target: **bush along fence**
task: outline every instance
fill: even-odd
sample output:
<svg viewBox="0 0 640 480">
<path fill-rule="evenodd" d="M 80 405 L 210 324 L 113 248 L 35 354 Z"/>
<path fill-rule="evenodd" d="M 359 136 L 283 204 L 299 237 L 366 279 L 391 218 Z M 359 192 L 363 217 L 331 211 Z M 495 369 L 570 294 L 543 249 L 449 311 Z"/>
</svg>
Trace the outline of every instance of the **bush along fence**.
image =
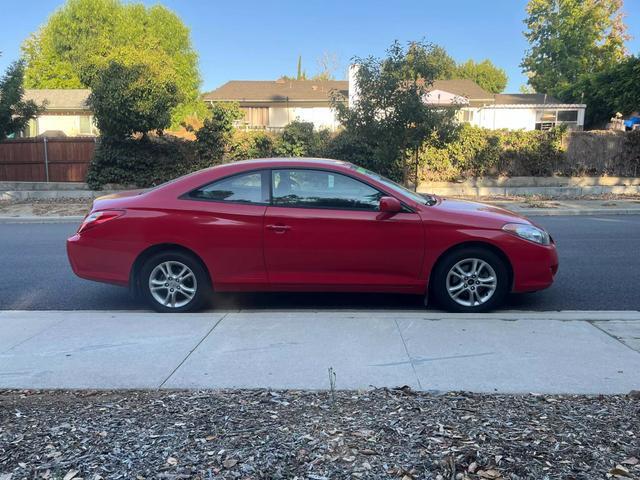
<svg viewBox="0 0 640 480">
<path fill-rule="evenodd" d="M 293 122 L 280 134 L 261 131 L 233 131 L 228 134 L 215 130 L 198 132 L 196 141 L 180 139 L 170 136 L 150 136 L 139 139 L 102 139 L 96 143 L 91 139 L 26 139 L 0 143 L 0 181 L 46 181 L 48 167 L 50 181 L 87 181 L 92 189 L 100 189 L 107 185 L 122 185 L 140 187 L 152 186 L 198 169 L 224 162 L 274 156 L 310 156 L 343 159 L 377 171 L 371 151 L 361 139 L 353 138 L 343 132 L 314 131 L 311 123 Z M 640 131 L 628 132 L 494 131 L 464 125 L 455 140 L 445 145 L 424 147 L 420 153 L 419 182 L 458 182 L 477 177 L 504 177 L 601 176 L 640 177 Z"/>
<path fill-rule="evenodd" d="M 96 143 L 94 138 L 81 137 L 77 138 L 44 138 L 13 139 L 0 143 L 0 181 L 53 182 L 85 182 L 89 166 L 93 157 Z"/>
</svg>

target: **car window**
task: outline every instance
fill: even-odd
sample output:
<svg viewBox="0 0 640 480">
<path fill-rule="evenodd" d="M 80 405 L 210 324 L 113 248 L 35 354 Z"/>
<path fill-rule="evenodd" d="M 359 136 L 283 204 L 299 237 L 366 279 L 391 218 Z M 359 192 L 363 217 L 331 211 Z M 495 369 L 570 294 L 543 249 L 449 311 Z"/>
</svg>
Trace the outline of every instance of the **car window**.
<svg viewBox="0 0 640 480">
<path fill-rule="evenodd" d="M 364 183 L 350 177 L 330 171 L 297 169 L 272 170 L 272 201 L 274 205 L 285 206 L 369 210 L 379 210 L 379 200 L 383 195 L 380 191 Z"/>
<path fill-rule="evenodd" d="M 250 173 L 240 174 L 219 180 L 191 192 L 191 196 L 198 199 L 247 203 L 264 203 L 268 202 L 268 197 L 264 191 L 261 172 L 252 172 Z"/>
</svg>

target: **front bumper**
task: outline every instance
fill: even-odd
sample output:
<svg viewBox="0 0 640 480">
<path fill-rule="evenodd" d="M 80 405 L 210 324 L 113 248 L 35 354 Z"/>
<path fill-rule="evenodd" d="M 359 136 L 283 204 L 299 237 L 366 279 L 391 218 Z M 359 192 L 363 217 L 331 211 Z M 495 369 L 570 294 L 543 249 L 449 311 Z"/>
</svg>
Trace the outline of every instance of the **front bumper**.
<svg viewBox="0 0 640 480">
<path fill-rule="evenodd" d="M 538 291 L 550 287 L 553 283 L 559 267 L 559 261 L 556 247 L 553 243 L 547 246 L 539 245 L 528 245 L 527 249 L 515 256 L 511 256 L 514 276 L 513 281 L 513 292 L 521 293 Z"/>
</svg>

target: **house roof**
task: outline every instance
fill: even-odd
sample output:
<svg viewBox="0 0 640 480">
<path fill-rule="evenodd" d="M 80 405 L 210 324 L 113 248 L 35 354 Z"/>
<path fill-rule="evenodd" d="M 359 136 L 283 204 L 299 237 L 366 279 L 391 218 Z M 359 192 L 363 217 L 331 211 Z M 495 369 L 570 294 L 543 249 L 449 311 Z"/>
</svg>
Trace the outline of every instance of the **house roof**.
<svg viewBox="0 0 640 480">
<path fill-rule="evenodd" d="M 87 100 L 90 93 L 90 89 L 25 89 L 24 100 L 34 100 L 38 104 L 42 104 L 46 102 L 46 106 L 45 110 L 88 110 Z"/>
<path fill-rule="evenodd" d="M 230 81 L 210 92 L 203 94 L 202 98 L 206 101 L 261 101 L 265 102 L 300 101 L 328 101 L 330 92 L 337 89 L 346 96 L 348 91 L 348 81 L 324 81 L 302 80 L 279 80 L 274 81 Z"/>
<path fill-rule="evenodd" d="M 521 105 L 526 104 L 536 105 L 545 104 L 562 104 L 565 103 L 551 96 L 540 93 L 535 93 L 531 94 L 495 94 L 495 105 L 512 105 L 517 104 Z"/>
<path fill-rule="evenodd" d="M 445 91 L 460 96 L 468 98 L 471 101 L 485 100 L 492 101 L 495 95 L 486 91 L 473 81 L 468 79 L 452 79 L 450 80 L 436 80 L 430 89 Z"/>
</svg>

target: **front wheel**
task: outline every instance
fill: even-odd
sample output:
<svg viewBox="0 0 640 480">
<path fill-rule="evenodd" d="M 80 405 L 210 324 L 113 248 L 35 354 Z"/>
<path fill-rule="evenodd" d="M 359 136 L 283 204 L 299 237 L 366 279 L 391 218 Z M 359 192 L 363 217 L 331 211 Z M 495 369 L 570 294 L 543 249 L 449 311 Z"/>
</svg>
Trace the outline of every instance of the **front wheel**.
<svg viewBox="0 0 640 480">
<path fill-rule="evenodd" d="M 460 312 L 485 312 L 500 306 L 509 290 L 509 276 L 507 267 L 502 259 L 490 250 L 479 248 L 465 248 L 449 253 L 437 266 L 432 277 L 433 294 L 442 307 L 449 311 Z"/>
<path fill-rule="evenodd" d="M 155 310 L 162 313 L 175 312 L 189 312 L 198 310 L 205 304 L 209 296 L 210 288 L 208 276 L 201 264 L 190 255 L 179 251 L 170 251 L 156 254 L 149 258 L 144 264 L 140 273 L 140 285 L 143 296 L 148 304 Z"/>
</svg>

